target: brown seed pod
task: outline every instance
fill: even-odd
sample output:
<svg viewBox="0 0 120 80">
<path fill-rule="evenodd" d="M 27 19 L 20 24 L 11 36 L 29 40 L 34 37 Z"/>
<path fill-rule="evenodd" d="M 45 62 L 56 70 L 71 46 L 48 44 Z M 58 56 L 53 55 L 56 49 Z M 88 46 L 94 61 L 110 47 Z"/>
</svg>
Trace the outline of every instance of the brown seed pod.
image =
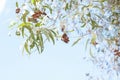
<svg viewBox="0 0 120 80">
<path fill-rule="evenodd" d="M 119 50 L 115 49 L 114 52 L 119 52 Z"/>
<path fill-rule="evenodd" d="M 43 13 L 39 10 L 37 12 L 36 10 L 32 16 L 32 18 L 36 19 L 40 17 Z"/>
<path fill-rule="evenodd" d="M 120 57 L 120 52 L 116 52 L 115 55 L 116 56 Z"/>
<path fill-rule="evenodd" d="M 61 27 L 61 31 L 64 32 L 65 30 L 65 25 L 62 25 Z"/>
<path fill-rule="evenodd" d="M 61 40 L 65 42 L 66 43 L 70 42 L 69 41 L 69 38 L 65 32 L 62 36 Z"/>
<path fill-rule="evenodd" d="M 16 11 L 17 15 L 20 11 L 20 8 L 17 8 Z"/>
</svg>

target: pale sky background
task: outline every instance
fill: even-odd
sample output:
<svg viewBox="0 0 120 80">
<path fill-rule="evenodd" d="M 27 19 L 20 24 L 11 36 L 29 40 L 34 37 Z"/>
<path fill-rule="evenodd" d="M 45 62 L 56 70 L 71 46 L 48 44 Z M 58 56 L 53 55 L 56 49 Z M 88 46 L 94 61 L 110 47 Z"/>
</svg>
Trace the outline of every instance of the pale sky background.
<svg viewBox="0 0 120 80">
<path fill-rule="evenodd" d="M 15 4 L 16 0 L 7 0 L 4 6 L 3 4 L 4 0 L 0 0 L 0 40 L 0 80 L 85 80 L 85 73 L 92 72 L 93 68 L 89 61 L 89 63 L 86 63 L 83 59 L 82 61 L 82 56 L 85 55 L 85 51 L 83 45 L 84 45 L 83 41 L 77 45 L 73 47 L 71 47 L 71 44 L 65 44 L 64 42 L 60 41 L 58 41 L 54 47 L 51 43 L 49 44 L 45 47 L 45 51 L 41 54 L 34 53 L 31 55 L 30 56 L 25 54 L 23 56 L 19 48 L 19 47 L 23 40 L 18 37 L 15 36 L 13 31 L 12 34 L 11 38 L 8 34 L 10 30 L 8 27 L 10 22 L 10 20 L 15 18 Z"/>
</svg>

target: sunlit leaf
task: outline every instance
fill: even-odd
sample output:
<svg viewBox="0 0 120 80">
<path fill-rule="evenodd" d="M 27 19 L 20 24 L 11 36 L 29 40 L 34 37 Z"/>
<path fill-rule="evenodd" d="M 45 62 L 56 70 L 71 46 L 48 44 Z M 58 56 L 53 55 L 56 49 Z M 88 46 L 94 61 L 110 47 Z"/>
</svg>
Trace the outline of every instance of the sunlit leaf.
<svg viewBox="0 0 120 80">
<path fill-rule="evenodd" d="M 35 0 L 31 0 L 31 3 L 34 4 L 35 2 Z"/>
<path fill-rule="evenodd" d="M 10 24 L 9 28 L 11 28 L 16 27 L 14 26 L 18 23 L 14 21 L 13 20 Z"/>
<path fill-rule="evenodd" d="M 20 24 L 19 23 L 18 28 L 20 28 L 25 27 L 30 28 L 31 25 L 32 27 L 32 24 L 30 23 L 24 23 L 24 22 Z"/>
<path fill-rule="evenodd" d="M 95 41 L 96 43 L 97 35 L 94 33 L 92 33 L 92 37 L 91 41 L 92 45 Z"/>
<path fill-rule="evenodd" d="M 24 38 L 24 27 L 20 28 L 22 29 L 22 35 Z"/>
<path fill-rule="evenodd" d="M 42 23 L 37 23 L 36 22 L 35 27 L 39 27 L 43 25 Z"/>
<path fill-rule="evenodd" d="M 17 9 L 19 6 L 17 1 L 16 4 Z"/>
</svg>

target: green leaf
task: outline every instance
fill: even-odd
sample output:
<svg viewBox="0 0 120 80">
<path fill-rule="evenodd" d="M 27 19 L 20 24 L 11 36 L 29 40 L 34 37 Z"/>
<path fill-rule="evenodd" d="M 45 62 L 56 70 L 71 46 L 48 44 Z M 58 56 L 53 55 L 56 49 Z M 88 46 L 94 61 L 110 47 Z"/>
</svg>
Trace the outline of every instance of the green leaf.
<svg viewBox="0 0 120 80">
<path fill-rule="evenodd" d="M 91 52 L 89 53 L 92 58 L 96 58 L 93 56 L 93 53 L 91 49 L 91 46 L 89 51 Z"/>
<path fill-rule="evenodd" d="M 85 46 L 85 50 L 87 50 L 87 46 L 88 46 L 89 39 L 87 39 Z"/>
<path fill-rule="evenodd" d="M 50 5 L 46 4 L 46 5 L 42 7 L 49 9 L 51 15 L 52 13 L 52 9 Z"/>
<path fill-rule="evenodd" d="M 26 9 L 25 12 L 22 16 L 21 19 L 22 19 L 25 24 L 26 22 L 26 18 L 29 13 L 28 9 L 27 11 Z"/>
<path fill-rule="evenodd" d="M 39 27 L 43 25 L 42 23 L 37 23 L 36 22 L 35 27 Z"/>
<path fill-rule="evenodd" d="M 39 45 L 35 42 L 36 47 L 38 52 L 41 53 L 39 47 Z"/>
<path fill-rule="evenodd" d="M 82 38 L 78 38 L 72 45 L 73 46 L 77 44 L 81 39 Z"/>
<path fill-rule="evenodd" d="M 33 49 L 35 45 L 35 42 L 32 42 L 30 46 L 30 49 Z"/>
<path fill-rule="evenodd" d="M 93 20 L 91 19 L 92 30 L 93 29 L 94 29 L 98 27 L 99 27 L 97 23 Z"/>
<path fill-rule="evenodd" d="M 30 54 L 30 52 L 28 48 L 28 41 L 26 41 L 24 45 L 25 51 L 26 49 L 26 52 Z"/>
<path fill-rule="evenodd" d="M 83 23 L 86 23 L 86 19 L 83 15 L 81 18 L 81 19 Z"/>
<path fill-rule="evenodd" d="M 41 28 L 42 33 L 44 34 L 48 41 L 50 41 L 50 38 L 47 30 L 43 28 Z"/>
<path fill-rule="evenodd" d="M 37 5 L 35 4 L 41 0 L 31 0 L 31 3 L 35 6 Z"/>
<path fill-rule="evenodd" d="M 46 28 L 45 27 L 42 31 L 43 33 L 46 37 L 49 42 L 50 40 L 54 43 L 52 44 L 55 44 L 55 40 L 54 37 L 56 36 L 53 36 L 57 34 L 54 33 L 53 35 L 53 31 L 50 30 Z"/>
<path fill-rule="evenodd" d="M 84 23 L 81 27 L 83 27 L 81 28 L 85 27 L 86 23 Z"/>
<path fill-rule="evenodd" d="M 54 45 L 55 43 L 54 37 L 51 32 L 49 32 L 49 35 L 53 43 Z"/>
<path fill-rule="evenodd" d="M 31 0 L 31 3 L 34 4 L 35 2 L 35 0 Z"/>
<path fill-rule="evenodd" d="M 17 23 L 18 22 L 13 22 L 15 21 L 11 22 L 10 26 L 9 27 L 9 28 L 13 28 Z"/>
<path fill-rule="evenodd" d="M 96 41 L 97 35 L 94 33 L 92 33 L 92 37 L 91 42 L 92 44 Z"/>
<path fill-rule="evenodd" d="M 105 2 L 105 0 L 98 0 L 101 2 Z"/>
<path fill-rule="evenodd" d="M 48 31 L 48 34 L 53 43 L 54 45 L 55 43 L 54 37 L 52 33 L 49 29 L 45 29 Z"/>
<path fill-rule="evenodd" d="M 18 28 L 26 27 L 27 28 L 31 28 L 29 27 L 33 25 L 30 23 L 24 23 L 24 22 L 20 24 L 19 23 Z"/>
<path fill-rule="evenodd" d="M 19 36 L 20 36 L 20 31 L 16 31 L 16 35 Z"/>
<path fill-rule="evenodd" d="M 41 48 L 41 54 L 43 52 L 44 48 L 44 44 L 42 34 L 40 32 L 39 37 L 39 44 Z"/>
<path fill-rule="evenodd" d="M 68 2 L 65 7 L 65 10 L 69 9 L 69 7 Z"/>
<path fill-rule="evenodd" d="M 87 15 L 87 16 L 91 17 L 90 11 Z"/>
<path fill-rule="evenodd" d="M 17 1 L 16 4 L 17 9 L 19 6 Z"/>
<path fill-rule="evenodd" d="M 24 27 L 22 27 L 22 35 L 24 38 Z"/>
<path fill-rule="evenodd" d="M 55 37 L 57 37 L 57 33 L 53 30 L 50 30 Z"/>
</svg>

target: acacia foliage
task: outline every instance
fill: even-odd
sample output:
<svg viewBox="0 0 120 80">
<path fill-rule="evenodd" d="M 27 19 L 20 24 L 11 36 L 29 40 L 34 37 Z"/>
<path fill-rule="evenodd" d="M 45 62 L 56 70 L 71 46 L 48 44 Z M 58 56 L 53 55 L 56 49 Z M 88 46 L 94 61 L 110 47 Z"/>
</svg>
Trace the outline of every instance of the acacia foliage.
<svg viewBox="0 0 120 80">
<path fill-rule="evenodd" d="M 114 42 L 118 41 L 119 32 L 120 32 L 118 28 L 119 28 L 119 15 L 120 17 L 119 10 L 119 6 L 120 1 L 118 0 L 87 0 L 89 1 L 83 0 L 57 0 L 26 0 L 24 4 L 23 2 L 21 6 L 17 1 L 16 4 L 16 17 L 18 21 L 13 23 L 11 26 L 17 26 L 16 34 L 17 36 L 21 36 L 26 39 L 24 46 L 24 49 L 29 53 L 31 53 L 31 50 L 35 48 L 41 53 L 44 49 L 44 43 L 47 41 L 52 41 L 54 45 L 55 44 L 56 38 L 62 38 L 60 39 L 66 43 L 70 42 L 69 41 L 69 38 L 68 33 L 71 33 L 73 37 L 78 37 L 78 39 L 72 44 L 74 45 L 86 36 L 90 36 L 89 39 L 86 44 L 88 44 L 88 42 L 93 45 L 95 46 L 99 44 L 98 43 L 105 41 L 110 45 L 113 45 L 113 41 Z M 113 31 L 117 32 L 115 34 L 111 34 L 115 32 Z"/>
<path fill-rule="evenodd" d="M 86 38 L 86 44 L 85 46 L 86 50 L 89 50 L 90 55 L 93 59 L 94 58 L 93 62 L 98 62 L 98 66 L 99 64 L 103 64 L 103 66 L 101 66 L 101 69 L 106 69 L 106 64 L 109 73 L 111 69 L 117 71 L 118 74 L 118 70 L 119 67 L 120 47 L 120 0 L 25 0 L 25 2 L 21 4 L 18 3 L 20 2 L 16 2 L 16 22 L 12 23 L 10 27 L 16 26 L 14 27 L 18 28 L 16 30 L 16 35 L 18 36 L 22 36 L 25 40 L 23 47 L 23 51 L 25 49 L 27 53 L 31 54 L 30 53 L 36 48 L 39 53 L 43 52 L 45 43 L 47 41 L 52 42 L 54 45 L 57 40 L 61 40 L 66 43 L 70 43 L 69 42 L 71 38 L 75 38 L 76 39 L 73 43 L 73 45 L 77 44 L 81 39 Z M 86 46 L 90 45 L 89 46 L 89 47 Z"/>
</svg>

